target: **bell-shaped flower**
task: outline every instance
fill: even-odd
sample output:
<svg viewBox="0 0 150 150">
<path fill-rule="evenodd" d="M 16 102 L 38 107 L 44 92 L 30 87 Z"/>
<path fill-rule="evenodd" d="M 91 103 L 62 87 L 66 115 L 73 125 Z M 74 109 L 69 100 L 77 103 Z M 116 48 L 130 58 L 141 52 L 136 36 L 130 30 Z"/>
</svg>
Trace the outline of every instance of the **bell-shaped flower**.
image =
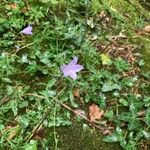
<svg viewBox="0 0 150 150">
<path fill-rule="evenodd" d="M 75 80 L 77 79 L 77 72 L 81 71 L 83 68 L 83 67 L 84 66 L 77 64 L 78 58 L 76 57 L 74 57 L 72 61 L 71 59 L 71 62 L 67 65 L 65 65 L 61 66 L 61 71 L 63 72 L 64 76 L 64 77 L 68 77 L 69 76 Z"/>
<path fill-rule="evenodd" d="M 32 35 L 33 34 L 32 31 L 32 26 L 29 25 L 29 26 L 25 28 L 20 32 L 27 35 Z"/>
</svg>

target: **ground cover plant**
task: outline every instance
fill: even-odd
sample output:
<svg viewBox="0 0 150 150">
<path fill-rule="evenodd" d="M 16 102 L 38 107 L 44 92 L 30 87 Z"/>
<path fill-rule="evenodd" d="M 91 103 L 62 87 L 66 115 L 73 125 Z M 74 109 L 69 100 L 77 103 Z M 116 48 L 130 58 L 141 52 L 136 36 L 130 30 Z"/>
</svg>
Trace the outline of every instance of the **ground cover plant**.
<svg viewBox="0 0 150 150">
<path fill-rule="evenodd" d="M 129 0 L 101 0 L 103 1 L 95 0 L 37 0 L 18 0 L 2 0 L 0 7 L 0 108 L 0 149 L 9 150 L 13 149 L 18 150 L 23 149 L 27 150 L 29 149 L 34 150 L 41 149 L 45 150 L 58 149 L 63 149 L 59 145 L 59 137 L 56 130 L 62 126 L 72 126 L 72 117 L 90 127 L 100 131 L 100 135 L 104 135 L 103 142 L 119 142 L 121 149 L 132 150 L 140 149 L 147 150 L 150 146 L 150 108 L 149 81 L 150 75 L 147 68 L 144 69 L 145 64 L 141 54 L 141 50 L 150 48 L 149 41 L 150 26 L 148 24 L 149 13 L 148 9 L 144 9 L 143 1 Z M 147 2 L 147 8 L 150 4 Z"/>
</svg>

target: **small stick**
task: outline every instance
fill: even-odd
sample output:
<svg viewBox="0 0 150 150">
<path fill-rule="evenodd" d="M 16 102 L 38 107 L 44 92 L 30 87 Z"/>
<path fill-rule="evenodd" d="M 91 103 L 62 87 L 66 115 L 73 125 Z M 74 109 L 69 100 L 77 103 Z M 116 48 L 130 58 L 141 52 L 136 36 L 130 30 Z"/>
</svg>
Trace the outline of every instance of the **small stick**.
<svg viewBox="0 0 150 150">
<path fill-rule="evenodd" d="M 19 52 L 21 50 L 25 48 L 34 44 L 35 43 L 31 43 L 27 44 L 24 46 L 12 52 L 15 52 L 15 54 Z"/>
</svg>

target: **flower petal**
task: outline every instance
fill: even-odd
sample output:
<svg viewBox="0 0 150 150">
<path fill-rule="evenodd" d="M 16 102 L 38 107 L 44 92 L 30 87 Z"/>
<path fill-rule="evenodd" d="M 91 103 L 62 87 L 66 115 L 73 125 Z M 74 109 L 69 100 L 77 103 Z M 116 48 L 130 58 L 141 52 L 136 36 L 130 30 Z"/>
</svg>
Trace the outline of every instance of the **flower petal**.
<svg viewBox="0 0 150 150">
<path fill-rule="evenodd" d="M 61 68 L 61 70 L 63 73 L 64 77 L 67 77 L 69 75 L 68 72 L 68 66 L 67 65 L 63 65 Z"/>
<path fill-rule="evenodd" d="M 78 72 L 82 70 L 83 68 L 83 66 L 81 65 L 76 65 L 72 67 L 72 69 L 74 72 Z"/>
<path fill-rule="evenodd" d="M 21 32 L 21 33 L 29 35 L 30 35 L 34 34 L 32 32 L 32 26 L 29 25 L 28 27 L 24 28 Z"/>
<path fill-rule="evenodd" d="M 68 64 L 69 66 L 74 65 L 76 65 L 78 60 L 78 57 L 74 57 L 72 61 Z"/>
<path fill-rule="evenodd" d="M 76 80 L 77 78 L 77 74 L 75 72 L 72 72 L 68 75 L 72 78 L 74 79 L 72 80 Z"/>
</svg>

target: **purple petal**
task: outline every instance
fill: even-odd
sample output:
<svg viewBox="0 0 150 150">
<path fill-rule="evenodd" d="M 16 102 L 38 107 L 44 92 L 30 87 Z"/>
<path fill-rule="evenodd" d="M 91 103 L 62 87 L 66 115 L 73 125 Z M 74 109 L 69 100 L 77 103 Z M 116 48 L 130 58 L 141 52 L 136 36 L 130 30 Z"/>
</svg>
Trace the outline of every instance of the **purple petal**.
<svg viewBox="0 0 150 150">
<path fill-rule="evenodd" d="M 78 58 L 76 57 L 74 57 L 72 61 L 71 59 L 71 62 L 67 65 L 76 65 L 77 64 Z"/>
<path fill-rule="evenodd" d="M 32 32 L 32 26 L 29 25 L 28 27 L 24 28 L 21 32 L 21 33 L 29 35 L 30 35 L 34 34 Z"/>
<path fill-rule="evenodd" d="M 62 73 L 63 71 L 64 77 L 67 77 L 69 75 L 68 72 L 68 66 L 67 65 L 63 65 L 61 68 Z"/>
<path fill-rule="evenodd" d="M 74 81 L 75 80 L 77 79 L 77 74 L 75 72 L 71 72 L 70 75 L 71 79 L 72 77 Z"/>
<path fill-rule="evenodd" d="M 72 67 L 72 69 L 74 72 L 78 72 L 82 70 L 83 68 L 83 66 L 81 65 L 76 65 Z"/>
</svg>

